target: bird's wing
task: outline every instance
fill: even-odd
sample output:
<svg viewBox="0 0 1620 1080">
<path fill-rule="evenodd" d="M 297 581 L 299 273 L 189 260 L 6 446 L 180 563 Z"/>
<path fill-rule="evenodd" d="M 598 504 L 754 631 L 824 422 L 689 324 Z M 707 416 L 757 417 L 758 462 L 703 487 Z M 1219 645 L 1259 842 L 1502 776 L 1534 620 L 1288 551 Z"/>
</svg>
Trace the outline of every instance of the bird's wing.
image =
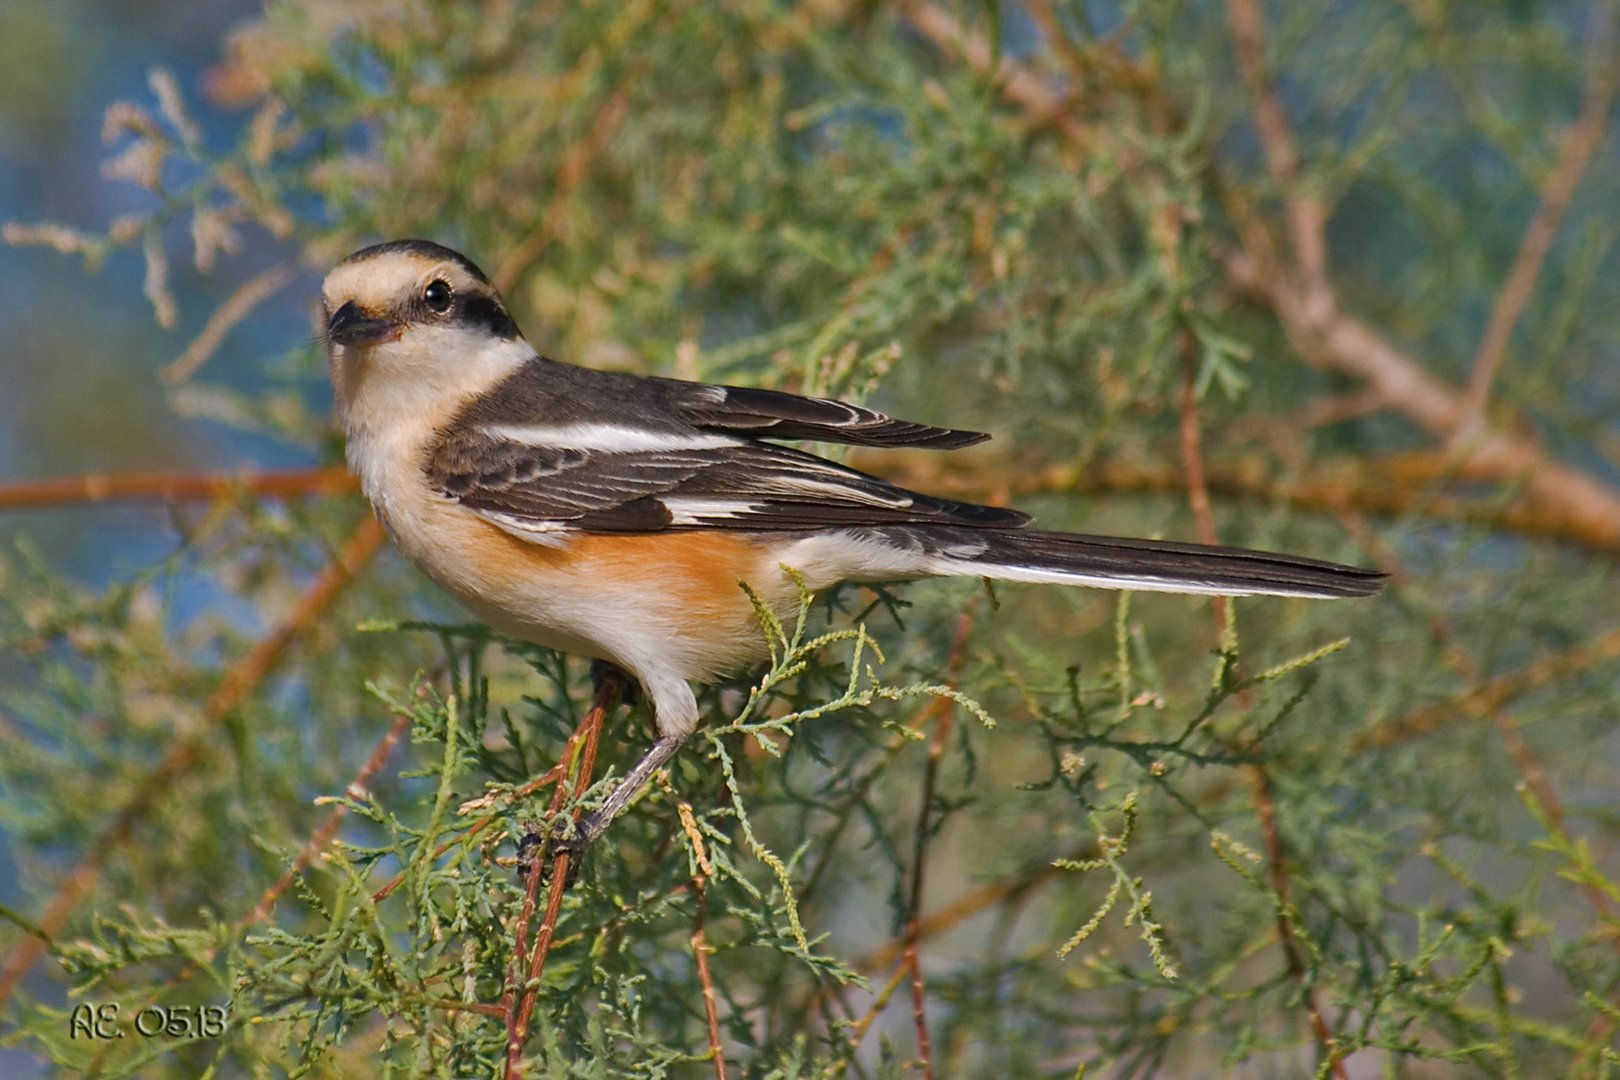
<svg viewBox="0 0 1620 1080">
<path fill-rule="evenodd" d="M 578 424 L 555 426 L 455 426 L 445 433 L 431 450 L 425 467 L 430 482 L 439 490 L 510 533 L 526 539 L 546 540 L 562 530 L 628 533 L 694 528 L 789 530 L 934 522 L 1009 529 L 1029 521 L 1021 512 L 929 497 L 792 448 L 708 433 L 651 433 L 642 429 Z"/>
<path fill-rule="evenodd" d="M 757 438 L 819 440 L 866 446 L 954 449 L 977 444 L 991 437 L 984 433 L 944 428 L 892 418 L 878 411 L 836 400 L 804 396 L 775 390 L 705 384 L 658 378 L 647 380 L 663 391 L 669 411 L 696 429 L 728 432 Z"/>
</svg>

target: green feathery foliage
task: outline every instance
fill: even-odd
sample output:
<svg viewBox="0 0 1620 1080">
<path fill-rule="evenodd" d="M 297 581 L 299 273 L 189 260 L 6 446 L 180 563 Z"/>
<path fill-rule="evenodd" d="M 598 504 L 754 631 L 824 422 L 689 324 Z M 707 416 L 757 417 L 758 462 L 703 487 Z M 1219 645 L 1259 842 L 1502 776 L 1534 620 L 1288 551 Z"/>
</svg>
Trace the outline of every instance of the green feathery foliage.
<svg viewBox="0 0 1620 1080">
<path fill-rule="evenodd" d="M 539 349 L 580 363 L 874 401 L 896 414 L 995 432 L 996 443 L 956 455 L 852 453 L 859 466 L 950 494 L 1019 502 L 1050 528 L 1197 538 L 1384 565 L 1397 575 L 1384 597 L 1345 603 L 1141 596 L 953 581 L 807 595 L 793 626 L 762 617 L 772 662 L 701 694 L 706 726 L 589 853 L 527 980 L 551 887 L 527 896 L 515 841 L 549 815 L 554 765 L 576 777 L 589 689 L 584 664 L 471 627 L 375 537 L 360 499 L 315 484 L 300 498 L 242 485 L 171 519 L 172 555 L 98 590 L 68 579 L 26 541 L 0 563 L 0 817 L 30 899 L 0 913 L 0 978 L 13 975 L 0 1049 L 57 1076 L 810 1076 L 1611 1075 L 1620 1020 L 1615 736 L 1620 630 L 1612 601 L 1620 319 L 1615 136 L 1582 118 L 1612 112 L 1613 5 L 1257 5 L 1127 0 L 1115 4 L 619 3 L 279 2 L 233 35 L 204 90 L 155 73 L 150 100 L 111 107 L 112 176 L 149 191 L 150 210 L 95 230 L 13 223 L 5 236 L 100 260 L 134 245 L 158 322 L 175 322 L 174 257 L 245 284 L 167 375 L 174 407 L 301 447 L 313 465 L 339 461 L 321 355 L 292 329 L 246 389 L 215 373 L 246 310 L 380 238 L 432 236 L 482 263 Z M 1574 179 L 1472 423 L 1462 403 L 1527 226 Z M 593 770 L 557 812 L 591 807 L 653 736 L 644 705 L 609 716 Z M 287 262 L 250 277 L 241 253 L 274 248 Z M 114 1004 L 116 1038 L 86 1028 Z"/>
</svg>

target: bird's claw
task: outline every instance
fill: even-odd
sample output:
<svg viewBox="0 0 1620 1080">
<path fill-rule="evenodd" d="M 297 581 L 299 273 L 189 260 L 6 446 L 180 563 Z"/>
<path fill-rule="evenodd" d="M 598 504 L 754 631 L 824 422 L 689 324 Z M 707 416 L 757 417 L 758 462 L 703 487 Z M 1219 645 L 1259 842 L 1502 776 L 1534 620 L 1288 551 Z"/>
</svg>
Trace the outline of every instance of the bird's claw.
<svg viewBox="0 0 1620 1080">
<path fill-rule="evenodd" d="M 557 858 L 560 854 L 569 856 L 566 886 L 572 886 L 577 878 L 584 853 L 590 842 L 572 816 L 563 815 L 552 820 L 549 829 L 543 831 L 533 823 L 529 825 L 517 846 L 517 869 L 520 883 L 526 885 L 538 859 L 541 882 L 549 881 Z"/>
</svg>

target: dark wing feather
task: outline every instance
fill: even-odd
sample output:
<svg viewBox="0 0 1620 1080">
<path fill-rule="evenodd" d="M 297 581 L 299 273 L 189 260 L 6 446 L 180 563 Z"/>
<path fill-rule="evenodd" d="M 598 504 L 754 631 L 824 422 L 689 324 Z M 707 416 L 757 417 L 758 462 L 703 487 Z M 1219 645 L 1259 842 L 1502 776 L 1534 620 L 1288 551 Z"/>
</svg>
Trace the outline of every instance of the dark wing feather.
<svg viewBox="0 0 1620 1080">
<path fill-rule="evenodd" d="M 877 411 L 838 401 L 771 390 L 719 385 L 594 370 L 556 362 L 537 355 L 493 391 L 480 398 L 458 418 L 458 426 L 470 428 L 506 424 L 598 422 L 605 417 L 653 432 L 676 433 L 705 431 L 751 438 L 817 440 L 869 446 L 955 449 L 988 440 L 987 434 L 943 428 L 895 419 Z"/>
<path fill-rule="evenodd" d="M 670 410 L 695 428 L 761 438 L 819 440 L 866 446 L 954 449 L 977 444 L 991 437 L 985 433 L 949 429 L 892 418 L 880 412 L 837 400 L 809 397 L 775 390 L 702 384 L 663 379 L 652 380 L 664 390 Z"/>
<path fill-rule="evenodd" d="M 1020 512 L 941 499 L 905 490 L 883 480 L 786 447 L 740 441 L 729 445 L 627 452 L 530 445 L 501 439 L 478 429 L 451 428 L 432 449 L 425 468 L 430 481 L 440 491 L 502 527 L 521 535 L 542 534 L 565 526 L 595 532 L 644 532 L 703 527 L 755 530 L 796 530 L 847 526 L 942 523 L 979 527 L 1018 527 L 1030 519 Z"/>
</svg>

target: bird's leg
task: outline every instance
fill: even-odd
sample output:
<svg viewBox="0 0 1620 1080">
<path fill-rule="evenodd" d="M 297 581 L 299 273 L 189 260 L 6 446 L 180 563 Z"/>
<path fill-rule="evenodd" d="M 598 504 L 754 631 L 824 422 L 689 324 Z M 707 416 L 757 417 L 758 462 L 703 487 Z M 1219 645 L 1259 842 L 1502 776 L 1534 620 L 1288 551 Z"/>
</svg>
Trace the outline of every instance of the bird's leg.
<svg viewBox="0 0 1620 1080">
<path fill-rule="evenodd" d="M 659 737 L 631 768 L 598 809 L 582 817 L 568 834 L 560 836 L 554 831 L 549 846 L 550 852 L 567 851 L 578 855 L 604 832 L 654 774 L 677 753 L 686 740 L 686 735 L 664 735 Z"/>
<path fill-rule="evenodd" d="M 600 808 L 576 821 L 567 816 L 555 816 L 548 835 L 531 826 L 519 842 L 517 854 L 520 878 L 526 877 L 536 855 L 542 852 L 547 864 L 557 855 L 565 852 L 572 855 L 570 879 L 577 871 L 582 854 L 610 825 L 654 774 L 674 756 L 686 740 L 686 735 L 663 735 L 658 738 L 610 793 Z M 636 684 L 617 667 L 604 661 L 593 661 L 590 669 L 595 691 L 593 710 L 609 710 L 619 695 L 629 696 Z M 554 815 L 559 803 L 553 802 Z"/>
<path fill-rule="evenodd" d="M 614 709 L 634 681 L 616 666 L 605 661 L 593 660 L 589 668 L 593 689 L 592 706 L 565 748 L 565 757 L 572 748 L 575 740 L 595 725 L 599 739 L 601 726 L 605 724 L 608 713 Z M 547 836 L 536 823 L 526 820 L 524 833 L 517 846 L 517 864 L 520 881 L 527 878 L 537 851 L 547 846 Z M 557 781 L 549 814 L 555 818 L 565 799 L 568 788 L 566 776 Z M 594 760 L 594 744 L 583 761 L 580 782 L 574 793 L 577 797 L 589 782 L 588 774 Z M 552 833 L 558 831 L 553 824 Z"/>
</svg>

